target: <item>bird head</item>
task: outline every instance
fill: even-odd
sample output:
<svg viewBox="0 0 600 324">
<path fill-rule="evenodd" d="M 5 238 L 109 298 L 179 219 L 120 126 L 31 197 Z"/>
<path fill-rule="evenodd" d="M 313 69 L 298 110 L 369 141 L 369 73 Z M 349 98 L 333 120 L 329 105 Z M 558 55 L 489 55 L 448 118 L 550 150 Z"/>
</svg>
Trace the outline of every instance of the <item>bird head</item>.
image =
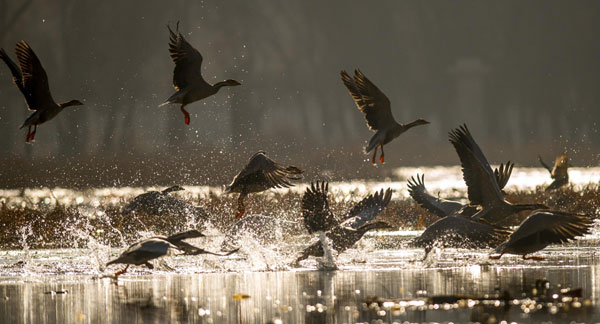
<svg viewBox="0 0 600 324">
<path fill-rule="evenodd" d="M 431 123 L 424 119 L 418 119 L 414 121 L 415 125 L 422 125 L 429 124 Z"/>
</svg>

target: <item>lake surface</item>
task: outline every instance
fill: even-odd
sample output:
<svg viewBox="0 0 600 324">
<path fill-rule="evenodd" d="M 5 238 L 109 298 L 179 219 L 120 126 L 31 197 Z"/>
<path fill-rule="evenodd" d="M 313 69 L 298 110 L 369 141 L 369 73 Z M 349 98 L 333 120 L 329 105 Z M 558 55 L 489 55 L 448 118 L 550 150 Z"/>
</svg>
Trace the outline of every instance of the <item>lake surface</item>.
<svg viewBox="0 0 600 324">
<path fill-rule="evenodd" d="M 514 256 L 506 256 L 499 260 L 488 260 L 489 250 L 434 250 L 426 261 L 422 261 L 423 251 L 406 247 L 407 240 L 417 235 L 419 231 L 400 231 L 369 233 L 351 249 L 337 256 L 338 271 L 319 271 L 319 260 L 312 258 L 297 265 L 292 265 L 297 253 L 312 240 L 307 234 L 284 239 L 276 232 L 265 241 L 248 236 L 240 237 L 240 252 L 227 257 L 207 256 L 170 256 L 154 262 L 155 270 L 134 266 L 117 281 L 107 276 L 122 268 L 117 266 L 106 268 L 104 264 L 122 251 L 90 240 L 85 248 L 69 249 L 0 251 L 0 323 L 278 323 L 357 323 L 430 322 L 539 323 L 600 322 L 599 304 L 600 300 L 600 230 L 596 224 L 593 233 L 570 245 L 551 247 L 535 255 L 546 257 L 544 261 L 523 260 Z M 464 198 L 464 184 L 458 167 L 434 168 L 404 168 L 396 171 L 394 177 L 386 182 L 348 182 L 331 184 L 333 194 L 354 191 L 367 193 L 385 186 L 394 188 L 394 199 L 406 199 L 406 178 L 423 172 L 429 191 L 459 199 Z M 53 188 L 50 196 L 50 189 L 0 190 L 0 197 L 11 204 L 49 200 L 80 207 L 84 216 L 107 204 L 120 204 L 147 188 L 109 188 L 81 191 Z M 508 189 L 529 190 L 549 182 L 548 173 L 542 169 L 515 169 Z M 574 169 L 569 170 L 572 181 L 577 187 L 600 181 L 600 169 Z M 207 237 L 189 241 L 208 249 L 219 250 L 224 234 L 208 228 Z M 219 188 L 187 187 L 190 196 L 201 197 Z M 304 190 L 303 185 L 293 190 Z"/>
</svg>

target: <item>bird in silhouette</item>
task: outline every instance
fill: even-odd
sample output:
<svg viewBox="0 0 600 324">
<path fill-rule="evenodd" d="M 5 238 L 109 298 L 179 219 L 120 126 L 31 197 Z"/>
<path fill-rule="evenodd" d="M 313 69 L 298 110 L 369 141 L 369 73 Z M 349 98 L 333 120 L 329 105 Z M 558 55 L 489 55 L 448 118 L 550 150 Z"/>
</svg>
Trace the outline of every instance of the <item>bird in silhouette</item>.
<svg viewBox="0 0 600 324">
<path fill-rule="evenodd" d="M 344 217 L 345 220 L 341 224 L 336 225 L 326 232 L 322 230 L 327 227 L 321 225 L 317 219 L 313 219 L 305 220 L 306 227 L 310 227 L 309 232 L 315 232 L 318 228 L 323 234 L 321 238 L 317 241 L 305 249 L 295 262 L 297 263 L 311 256 L 323 257 L 325 253 L 323 246 L 326 237 L 331 243 L 333 249 L 340 253 L 351 247 L 362 238 L 365 233 L 370 230 L 392 228 L 389 224 L 380 221 L 372 222 L 387 206 L 390 202 L 392 193 L 391 189 L 382 190 L 366 197 L 353 207 Z M 320 207 L 316 207 L 311 213 L 303 213 L 305 217 L 316 218 L 331 214 L 330 210 L 320 210 Z M 309 224 L 319 224 L 317 227 Z"/>
<path fill-rule="evenodd" d="M 420 125 L 429 124 L 429 122 L 423 119 L 418 119 L 412 122 L 405 124 L 400 124 L 396 122 L 392 114 L 390 101 L 385 94 L 374 85 L 360 70 L 356 69 L 353 79 L 345 71 L 341 71 L 341 78 L 360 111 L 364 113 L 368 128 L 375 132 L 365 148 L 365 153 L 373 152 L 371 161 L 374 165 L 377 152 L 377 148 L 381 147 L 380 163 L 384 163 L 384 151 L 383 146 L 399 136 L 410 128 Z"/>
<path fill-rule="evenodd" d="M 173 186 L 160 191 L 149 191 L 139 195 L 129 201 L 126 205 L 122 207 L 122 214 L 127 217 L 133 213 L 146 215 L 167 217 L 174 214 L 179 214 L 192 215 L 199 219 L 207 220 L 208 216 L 202 207 L 192 205 L 171 195 L 171 193 L 186 190 L 180 186 Z"/>
<path fill-rule="evenodd" d="M 19 66 L 8 56 L 4 49 L 0 49 L 0 57 L 6 64 L 10 70 L 13 76 L 13 81 L 25 98 L 28 109 L 34 112 L 24 121 L 20 128 L 28 127 L 28 132 L 26 138 L 27 143 L 34 140 L 38 125 L 42 124 L 52 119 L 66 107 L 82 105 L 84 104 L 78 100 L 72 100 L 62 103 L 56 103 L 52 97 L 49 86 L 48 77 L 40 61 L 30 46 L 25 41 L 21 41 L 16 44 L 15 52 L 19 63 Z"/>
<path fill-rule="evenodd" d="M 409 179 L 407 185 L 410 196 L 423 208 L 433 214 L 440 217 L 445 217 L 460 211 L 462 215 L 472 216 L 477 210 L 476 208 L 468 208 L 461 211 L 461 209 L 467 207 L 459 202 L 440 198 L 433 196 L 427 192 L 424 183 L 424 175 L 417 175 L 416 178 L 414 176 Z M 509 161 L 506 165 L 502 164 L 494 170 L 495 177 L 500 189 L 504 188 L 508 181 L 512 172 L 514 164 Z M 467 215 L 471 210 L 472 214 Z"/>
<path fill-rule="evenodd" d="M 424 261 L 429 253 L 434 247 L 443 248 L 464 248 L 468 249 L 487 248 L 494 247 L 506 240 L 511 232 L 508 229 L 489 224 L 483 221 L 477 221 L 470 218 L 472 211 L 467 210 L 465 215 L 460 211 L 448 216 L 444 217 L 429 225 L 421 235 L 412 240 L 412 244 L 417 247 L 424 248 L 425 252 Z"/>
<path fill-rule="evenodd" d="M 495 255 L 489 257 L 493 259 L 498 259 L 504 254 L 511 254 L 522 255 L 523 259 L 543 260 L 543 257 L 527 257 L 527 255 L 541 250 L 551 244 L 558 244 L 567 242 L 573 240 L 578 236 L 582 236 L 589 233 L 594 221 L 590 216 L 557 211 L 540 210 L 533 213 L 519 225 L 519 227 L 512 233 L 507 241 L 499 245 L 494 251 Z"/>
<path fill-rule="evenodd" d="M 542 204 L 512 204 L 505 200 L 495 175 L 483 153 L 473 138 L 466 125 L 464 125 L 451 131 L 449 135 L 450 141 L 454 147 L 460 159 L 462 168 L 463 176 L 468 189 L 469 205 L 480 205 L 480 210 L 471 217 L 476 220 L 482 219 L 492 224 L 495 224 L 509 216 L 524 210 L 547 209 L 549 208 Z"/>
<path fill-rule="evenodd" d="M 567 152 L 558 156 L 555 160 L 553 168 L 548 165 L 542 160 L 541 156 L 537 156 L 540 163 L 550 174 L 553 181 L 545 190 L 546 191 L 557 189 L 568 184 L 569 180 L 568 169 L 571 166 L 568 162 L 568 157 Z"/>
<path fill-rule="evenodd" d="M 244 199 L 250 193 L 261 192 L 273 188 L 287 188 L 293 186 L 290 180 L 298 180 L 302 178 L 303 171 L 294 166 L 289 166 L 285 167 L 275 162 L 266 156 L 265 151 L 259 151 L 251 157 L 244 168 L 235 176 L 233 180 L 225 189 L 224 193 L 239 193 L 238 204 L 238 210 L 237 217 L 240 219 L 245 211 Z"/>
<path fill-rule="evenodd" d="M 170 56 L 175 64 L 173 75 L 173 84 L 176 92 L 167 99 L 161 106 L 172 104 L 180 104 L 180 109 L 185 118 L 185 124 L 189 126 L 190 120 L 190 116 L 185 106 L 189 104 L 209 97 L 215 94 L 224 86 L 238 86 L 242 84 L 235 80 L 230 79 L 216 83 L 212 85 L 205 81 L 201 74 L 201 69 L 203 58 L 199 51 L 194 48 L 190 45 L 179 31 L 179 21 L 175 32 L 167 25 L 170 34 L 169 49 Z"/>
<path fill-rule="evenodd" d="M 336 218 L 329 208 L 328 193 L 328 183 L 324 181 L 318 182 L 312 184 L 307 188 L 303 196 L 301 204 L 302 214 L 305 226 L 309 233 L 310 234 L 327 231 L 341 222 Z"/>
<path fill-rule="evenodd" d="M 106 266 L 114 264 L 126 264 L 125 268 L 115 273 L 115 278 L 125 273 L 130 265 L 144 265 L 151 269 L 155 267 L 148 261 L 167 255 L 171 253 L 182 252 L 182 255 L 190 255 L 209 254 L 219 256 L 227 256 L 238 251 L 238 249 L 233 250 L 223 254 L 211 252 L 197 247 L 186 242 L 184 240 L 193 238 L 204 237 L 202 233 L 197 230 L 190 230 L 178 233 L 169 236 L 156 236 L 142 240 L 133 244 L 117 258 L 107 263 Z"/>
</svg>

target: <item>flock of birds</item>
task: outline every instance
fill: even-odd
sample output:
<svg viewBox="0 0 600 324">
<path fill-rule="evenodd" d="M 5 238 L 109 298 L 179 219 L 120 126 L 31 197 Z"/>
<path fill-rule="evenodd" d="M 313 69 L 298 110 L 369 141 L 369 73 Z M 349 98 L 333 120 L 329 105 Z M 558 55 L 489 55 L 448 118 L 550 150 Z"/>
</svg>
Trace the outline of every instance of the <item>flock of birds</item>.
<svg viewBox="0 0 600 324">
<path fill-rule="evenodd" d="M 466 206 L 454 201 L 441 199 L 428 194 L 424 184 L 424 175 L 418 175 L 408 180 L 410 196 L 426 210 L 441 218 L 412 241 L 413 246 L 425 248 L 425 258 L 434 247 L 495 248 L 491 258 L 500 258 L 504 253 L 522 255 L 524 259 L 540 259 L 527 256 L 551 244 L 566 242 L 589 233 L 593 220 L 590 216 L 551 210 L 543 204 L 514 204 L 505 200 L 503 189 L 509 180 L 514 164 L 509 162 L 493 170 L 465 124 L 449 132 L 449 139 L 460 159 L 469 202 Z M 305 249 L 295 261 L 299 262 L 311 256 L 331 256 L 331 248 L 340 253 L 354 245 L 368 230 L 391 228 L 389 224 L 376 219 L 391 201 L 392 189 L 382 190 L 366 197 L 344 215 L 334 215 L 329 207 L 327 182 L 315 182 L 308 187 L 302 199 L 302 213 L 304 224 L 309 234 L 318 233 L 320 239 Z M 26 142 L 33 142 L 38 125 L 50 120 L 67 107 L 83 104 L 77 100 L 57 104 L 52 97 L 46 73 L 35 53 L 25 41 L 20 41 L 15 48 L 18 65 L 0 48 L 0 56 L 12 73 L 14 82 L 25 98 L 28 108 L 33 111 L 20 128 L 28 127 Z M 376 164 L 377 150 L 381 148 L 380 163 L 384 163 L 384 146 L 412 127 L 430 123 L 422 118 L 406 124 L 397 123 L 392 114 L 390 99 L 357 68 L 352 76 L 342 70 L 341 78 L 359 110 L 364 114 L 368 127 L 375 132 L 365 148 L 365 153 L 372 153 L 371 163 Z M 175 32 L 169 27 L 169 53 L 174 63 L 173 84 L 176 92 L 160 105 L 179 104 L 186 124 L 190 124 L 190 113 L 184 108 L 189 104 L 216 94 L 222 87 L 242 85 L 238 81 L 230 79 L 210 85 L 201 75 L 202 55 L 184 39 L 178 24 Z M 253 155 L 245 166 L 225 189 L 225 193 L 239 193 L 237 217 L 241 218 L 245 211 L 244 199 L 249 194 L 276 188 L 293 187 L 293 181 L 301 179 L 303 171 L 294 166 L 283 166 L 270 159 L 262 151 Z M 183 241 L 204 236 L 197 230 L 191 230 L 167 237 L 159 236 L 140 241 L 132 245 L 118 257 L 106 264 L 126 264 L 126 268 L 114 274 L 123 274 L 130 265 L 144 265 L 153 268 L 149 261 L 178 250 L 187 256 L 202 254 L 229 255 L 238 249 L 222 254 L 206 251 Z M 124 206 L 122 211 L 125 216 L 137 212 L 156 214 L 164 210 L 179 213 L 194 213 L 203 218 L 207 217 L 202 208 L 185 203 L 169 194 L 184 189 L 174 185 L 161 192 L 152 191 L 140 195 Z M 568 183 L 568 156 L 564 154 L 556 159 L 554 167 L 550 168 L 540 157 L 540 162 L 550 173 L 554 180 L 547 190 L 556 189 Z M 514 231 L 500 225 L 503 220 L 522 211 L 533 211 Z"/>
</svg>

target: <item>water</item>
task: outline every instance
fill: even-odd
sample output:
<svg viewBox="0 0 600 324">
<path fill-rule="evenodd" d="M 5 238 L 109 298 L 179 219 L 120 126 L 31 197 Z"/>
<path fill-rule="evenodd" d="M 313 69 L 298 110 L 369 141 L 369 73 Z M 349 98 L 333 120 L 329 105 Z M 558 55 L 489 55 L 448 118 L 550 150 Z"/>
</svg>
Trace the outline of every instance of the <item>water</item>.
<svg viewBox="0 0 600 324">
<path fill-rule="evenodd" d="M 488 250 L 435 249 L 427 260 L 422 261 L 423 251 L 406 247 L 405 243 L 420 231 L 401 231 L 370 233 L 351 249 L 337 256 L 338 271 L 318 271 L 318 260 L 311 259 L 296 267 L 291 263 L 312 238 L 303 234 L 290 238 L 275 232 L 262 239 L 245 235 L 240 238 L 241 252 L 228 257 L 204 256 L 170 256 L 154 262 L 155 270 L 134 266 L 117 281 L 105 276 L 121 268 L 116 266 L 106 269 L 104 264 L 123 249 L 105 246 L 82 233 L 88 240 L 87 246 L 75 249 L 29 249 L 0 251 L 0 323 L 83 323 L 126 322 L 163 323 L 167 322 L 234 323 L 306 323 L 411 322 L 516 322 L 520 323 L 551 322 L 599 322 L 600 284 L 597 280 L 599 268 L 598 229 L 594 228 L 593 233 L 573 244 L 549 248 L 537 254 L 547 259 L 543 261 L 522 260 L 518 257 L 506 256 L 499 260 L 488 260 Z M 9 204 L 59 203 L 77 208 L 85 215 L 97 215 L 106 204 L 118 206 L 133 196 L 143 192 L 145 187 L 78 191 L 63 189 L 46 189 L 26 190 L 23 196 L 19 191 L 0 190 L 0 197 Z M 354 192 L 360 195 L 388 186 L 395 189 L 394 199 L 406 199 L 406 178 L 420 172 L 426 175 L 425 182 L 430 192 L 464 200 L 464 187 L 458 167 L 399 169 L 389 182 L 352 182 L 331 184 L 335 199 L 344 199 L 342 193 Z M 507 189 L 529 190 L 550 181 L 546 172 L 540 169 L 516 169 Z M 600 181 L 600 169 L 571 169 L 571 178 L 576 187 Z M 189 241 L 208 249 L 219 250 L 224 233 L 210 227 L 206 232 L 208 237 Z M 204 187 L 186 187 L 188 197 L 203 197 L 219 189 Z M 580 289 L 577 298 L 560 289 Z M 550 287 L 547 293 L 541 293 L 542 287 Z M 28 230 L 24 227 L 21 235 L 28 236 Z M 431 299 L 444 295 L 444 300 Z M 139 233 L 147 237 L 153 233 Z M 448 295 L 459 298 L 450 300 Z"/>
</svg>

